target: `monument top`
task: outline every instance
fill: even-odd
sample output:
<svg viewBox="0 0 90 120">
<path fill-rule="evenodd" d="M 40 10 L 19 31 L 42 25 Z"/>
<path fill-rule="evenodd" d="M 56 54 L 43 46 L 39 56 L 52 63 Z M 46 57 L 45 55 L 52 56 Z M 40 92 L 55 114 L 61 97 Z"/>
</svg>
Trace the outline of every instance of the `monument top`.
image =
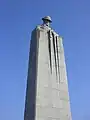
<svg viewBox="0 0 90 120">
<path fill-rule="evenodd" d="M 60 38 L 59 34 L 56 33 L 53 29 L 50 24 L 52 23 L 52 20 L 50 16 L 46 16 L 42 18 L 43 22 L 43 24 L 39 25 L 38 24 L 34 30 L 36 29 L 37 30 L 41 31 L 39 30 L 43 31 L 47 31 L 45 32 L 50 31 L 50 35 L 52 33 L 56 36 L 58 36 L 61 40 L 61 36 Z"/>
</svg>

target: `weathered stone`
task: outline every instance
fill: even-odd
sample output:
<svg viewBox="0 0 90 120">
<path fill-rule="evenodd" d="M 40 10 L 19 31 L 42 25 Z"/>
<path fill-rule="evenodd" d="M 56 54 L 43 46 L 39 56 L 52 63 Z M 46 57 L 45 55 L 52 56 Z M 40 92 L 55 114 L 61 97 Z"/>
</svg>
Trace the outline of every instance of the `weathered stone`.
<svg viewBox="0 0 90 120">
<path fill-rule="evenodd" d="M 68 90 L 67 76 L 66 71 L 66 67 L 64 57 L 64 52 L 63 48 L 62 39 L 52 29 L 48 26 L 46 26 L 40 25 L 36 27 L 32 33 L 30 49 L 29 64 L 28 74 L 27 83 L 26 98 L 25 111 L 24 120 L 70 120 L 72 119 L 71 116 L 70 106 Z"/>
</svg>

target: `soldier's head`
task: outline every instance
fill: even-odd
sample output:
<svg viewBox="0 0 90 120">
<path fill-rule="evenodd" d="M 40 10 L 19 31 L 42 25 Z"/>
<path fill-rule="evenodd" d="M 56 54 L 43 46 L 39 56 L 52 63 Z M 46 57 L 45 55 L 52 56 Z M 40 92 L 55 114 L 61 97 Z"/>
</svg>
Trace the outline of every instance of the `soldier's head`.
<svg viewBox="0 0 90 120">
<path fill-rule="evenodd" d="M 46 17 L 42 18 L 43 22 L 43 24 L 47 25 L 45 26 L 50 26 L 50 24 L 52 21 L 50 16 L 44 16 Z"/>
</svg>

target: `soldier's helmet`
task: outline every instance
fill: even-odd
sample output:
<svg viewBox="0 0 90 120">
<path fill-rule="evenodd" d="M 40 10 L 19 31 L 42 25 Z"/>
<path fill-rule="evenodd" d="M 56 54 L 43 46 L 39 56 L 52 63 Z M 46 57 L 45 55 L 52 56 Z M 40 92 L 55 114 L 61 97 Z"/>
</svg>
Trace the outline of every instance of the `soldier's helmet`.
<svg viewBox="0 0 90 120">
<path fill-rule="evenodd" d="M 46 17 L 42 18 L 43 21 L 46 20 L 50 22 L 52 22 L 51 17 L 49 16 L 44 16 Z"/>
</svg>

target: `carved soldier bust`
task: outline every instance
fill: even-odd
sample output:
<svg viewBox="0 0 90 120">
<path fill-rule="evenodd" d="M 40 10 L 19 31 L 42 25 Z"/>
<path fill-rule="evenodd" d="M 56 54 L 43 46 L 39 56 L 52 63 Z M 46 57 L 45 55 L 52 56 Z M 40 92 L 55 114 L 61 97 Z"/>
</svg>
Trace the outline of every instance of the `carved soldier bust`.
<svg viewBox="0 0 90 120">
<path fill-rule="evenodd" d="M 46 26 L 50 27 L 50 24 L 52 21 L 50 16 L 44 16 L 46 17 L 42 18 L 43 22 L 43 25 Z"/>
</svg>

